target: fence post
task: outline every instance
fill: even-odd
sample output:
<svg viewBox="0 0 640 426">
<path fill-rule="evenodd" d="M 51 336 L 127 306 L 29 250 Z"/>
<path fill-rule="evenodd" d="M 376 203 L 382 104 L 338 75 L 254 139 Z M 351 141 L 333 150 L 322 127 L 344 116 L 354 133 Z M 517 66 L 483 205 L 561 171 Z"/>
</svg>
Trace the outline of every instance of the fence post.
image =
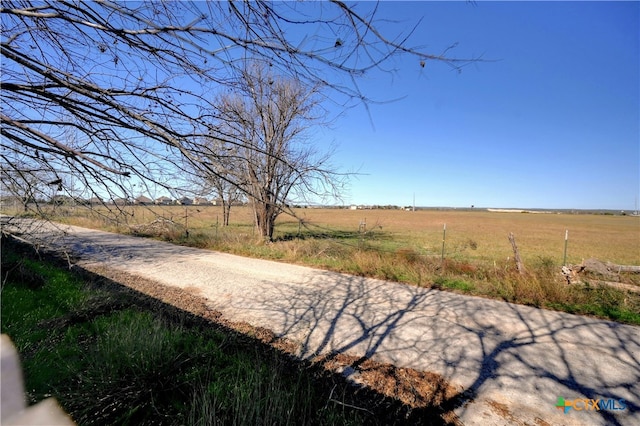
<svg viewBox="0 0 640 426">
<path fill-rule="evenodd" d="M 568 239 L 568 230 L 565 230 L 565 236 L 564 249 L 563 262 L 563 266 L 566 266 L 567 251 Z"/>
<path fill-rule="evenodd" d="M 518 248 L 517 247 L 514 234 L 511 231 L 508 238 L 511 243 L 514 254 L 514 257 L 517 269 L 519 274 L 524 274 L 524 266 L 521 260 Z"/>
<path fill-rule="evenodd" d="M 446 223 L 444 223 L 443 228 L 442 250 L 441 256 L 441 260 L 442 264 L 444 261 L 445 253 L 445 249 L 446 231 Z"/>
<path fill-rule="evenodd" d="M 359 226 L 359 232 L 362 233 L 366 233 L 366 217 L 360 221 Z"/>
<path fill-rule="evenodd" d="M 185 206 L 185 233 L 187 240 L 189 237 L 188 218 L 188 207 Z"/>
<path fill-rule="evenodd" d="M 361 250 L 364 246 L 364 237 L 366 233 L 366 216 L 365 218 L 361 220 L 359 224 L 360 244 L 360 248 Z"/>
</svg>

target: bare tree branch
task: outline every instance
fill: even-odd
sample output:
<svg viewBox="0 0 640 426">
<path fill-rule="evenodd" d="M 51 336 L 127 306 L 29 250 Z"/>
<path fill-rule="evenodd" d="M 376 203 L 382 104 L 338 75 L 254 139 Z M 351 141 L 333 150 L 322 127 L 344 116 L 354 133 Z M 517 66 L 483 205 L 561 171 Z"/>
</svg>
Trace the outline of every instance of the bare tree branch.
<svg viewBox="0 0 640 426">
<path fill-rule="evenodd" d="M 303 177 L 310 175 L 301 162 L 291 162 L 291 157 L 279 158 L 250 137 L 238 138 L 234 128 L 230 136 L 217 127 L 220 95 L 239 89 L 237 76 L 242 75 L 245 62 L 261 63 L 275 75 L 285 76 L 307 87 L 324 90 L 327 95 L 368 102 L 356 83 L 358 78 L 375 68 L 381 68 L 395 55 L 413 55 L 419 60 L 439 61 L 458 68 L 471 61 L 432 54 L 406 46 L 411 33 L 385 34 L 376 26 L 377 4 L 353 6 L 340 1 L 291 3 L 259 1 L 202 2 L 147 1 L 132 3 L 98 0 L 91 2 L 4 0 L 0 6 L 1 28 L 1 60 L 2 172 L 11 184 L 3 186 L 3 190 L 24 197 L 51 192 L 46 183 L 61 178 L 64 193 L 81 193 L 101 198 L 126 197 L 132 181 L 171 191 L 196 170 L 208 170 L 211 176 L 221 173 L 215 164 L 224 160 L 224 153 L 213 152 L 206 142 L 211 135 L 240 152 L 273 155 L 264 168 L 290 168 L 298 183 L 293 187 L 311 189 L 314 185 Z M 262 135 L 282 134 L 282 127 L 292 131 L 291 116 L 279 116 L 277 120 L 263 122 Z M 77 190 L 66 187 L 71 180 L 84 187 Z M 242 189 L 245 181 L 230 182 Z M 185 161 L 194 167 L 184 168 Z"/>
</svg>

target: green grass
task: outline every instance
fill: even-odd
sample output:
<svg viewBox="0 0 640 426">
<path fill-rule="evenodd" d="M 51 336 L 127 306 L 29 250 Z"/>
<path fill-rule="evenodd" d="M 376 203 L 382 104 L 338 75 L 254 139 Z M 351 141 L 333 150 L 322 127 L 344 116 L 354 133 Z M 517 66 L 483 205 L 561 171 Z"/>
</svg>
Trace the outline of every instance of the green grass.
<svg viewBox="0 0 640 426">
<path fill-rule="evenodd" d="M 68 313 L 72 306 L 79 304 L 85 295 L 69 277 L 67 273 L 44 263 L 13 256 L 13 259 L 2 259 L 3 283 L 6 275 L 14 279 L 2 288 L 2 308 L 1 313 L 3 333 L 7 333 L 19 342 L 18 350 L 22 351 L 44 340 L 50 331 L 45 328 L 38 326 L 41 321 Z M 16 317 L 20 317 L 20 324 L 11 320 Z M 3 258 L 11 255 L 3 250 Z"/>
<path fill-rule="evenodd" d="M 450 279 L 442 277 L 438 277 L 434 282 L 434 288 L 443 288 L 455 290 L 458 290 L 462 292 L 467 293 L 471 292 L 475 288 L 472 284 L 462 280 L 458 279 Z"/>
<path fill-rule="evenodd" d="M 169 424 L 218 424 L 222 425 L 269 424 L 385 424 L 394 413 L 375 414 L 334 402 L 339 394 L 348 402 L 357 398 L 349 385 L 324 372 L 319 372 L 245 336 L 234 334 L 179 313 L 166 314 L 144 303 L 132 291 L 101 289 L 65 269 L 43 261 L 28 259 L 13 247 L 3 244 L 2 326 L 2 331 L 13 340 L 21 356 L 28 399 L 31 404 L 53 395 L 78 424 Z"/>
<path fill-rule="evenodd" d="M 607 318 L 620 322 L 639 325 L 640 323 L 640 304 L 637 297 L 634 298 L 632 294 L 626 293 L 600 284 L 592 285 L 588 283 L 575 288 L 576 295 L 573 300 L 557 304 L 549 303 L 550 307 L 575 314 L 590 315 Z"/>
</svg>

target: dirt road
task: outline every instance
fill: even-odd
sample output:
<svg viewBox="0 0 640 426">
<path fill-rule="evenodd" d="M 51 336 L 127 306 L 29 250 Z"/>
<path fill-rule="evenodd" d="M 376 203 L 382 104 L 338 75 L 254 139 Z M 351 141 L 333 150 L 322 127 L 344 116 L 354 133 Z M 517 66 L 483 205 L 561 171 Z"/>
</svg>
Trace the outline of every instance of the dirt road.
<svg viewBox="0 0 640 426">
<path fill-rule="evenodd" d="M 40 243 L 57 250 L 66 249 L 82 265 L 98 264 L 140 276 L 205 297 L 212 308 L 221 312 L 229 319 L 267 328 L 298 343 L 301 358 L 331 351 L 367 357 L 399 366 L 440 373 L 469 397 L 454 410 L 465 425 L 547 424 L 558 425 L 640 425 L 640 328 L 611 322 L 484 299 L 268 261 L 252 259 L 75 227 L 67 227 L 65 237 L 44 228 L 39 231 Z M 556 408 L 560 398 L 574 408 Z"/>
</svg>

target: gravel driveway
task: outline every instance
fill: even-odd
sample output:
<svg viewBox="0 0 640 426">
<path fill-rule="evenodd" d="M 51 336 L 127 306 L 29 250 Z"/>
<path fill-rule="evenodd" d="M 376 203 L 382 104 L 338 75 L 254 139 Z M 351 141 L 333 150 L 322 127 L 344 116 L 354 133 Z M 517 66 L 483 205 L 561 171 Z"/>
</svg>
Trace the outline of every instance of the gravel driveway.
<svg viewBox="0 0 640 426">
<path fill-rule="evenodd" d="M 243 321 L 266 328 L 299 344 L 299 356 L 308 358 L 330 351 L 368 357 L 398 366 L 439 373 L 469 396 L 455 411 L 465 425 L 549 424 L 554 425 L 640 425 L 640 328 L 616 323 L 491 300 L 262 260 L 253 259 L 76 227 L 65 227 L 65 237 L 44 227 L 38 231 L 40 244 L 56 250 L 66 249 L 80 266 L 96 264 L 142 277 L 204 297 L 209 305 L 232 321 Z M 556 407 L 559 397 L 577 403 L 567 412 Z M 595 410 L 590 400 L 600 399 L 603 409 Z"/>
</svg>

